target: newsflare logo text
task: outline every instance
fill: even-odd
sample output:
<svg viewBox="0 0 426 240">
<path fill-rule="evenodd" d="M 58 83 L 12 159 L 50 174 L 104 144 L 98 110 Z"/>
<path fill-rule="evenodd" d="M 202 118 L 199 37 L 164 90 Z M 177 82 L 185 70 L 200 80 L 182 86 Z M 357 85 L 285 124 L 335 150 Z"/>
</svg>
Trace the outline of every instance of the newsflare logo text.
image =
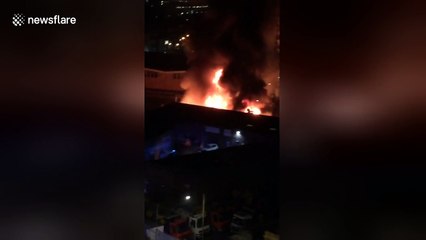
<svg viewBox="0 0 426 240">
<path fill-rule="evenodd" d="M 77 20 L 75 17 L 64 17 L 59 15 L 55 15 L 50 17 L 25 17 L 25 15 L 21 13 L 17 13 L 13 15 L 12 20 L 12 24 L 15 26 L 19 27 L 25 25 L 25 24 L 30 25 L 57 25 L 55 24 L 62 25 L 66 25 L 70 24 L 72 25 L 76 24 Z"/>
</svg>

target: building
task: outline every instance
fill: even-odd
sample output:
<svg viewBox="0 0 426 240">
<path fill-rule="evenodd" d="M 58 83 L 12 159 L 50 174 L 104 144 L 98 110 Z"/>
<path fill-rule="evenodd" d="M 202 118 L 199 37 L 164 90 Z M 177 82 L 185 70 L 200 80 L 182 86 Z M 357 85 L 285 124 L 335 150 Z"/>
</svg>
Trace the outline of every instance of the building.
<svg viewBox="0 0 426 240">
<path fill-rule="evenodd" d="M 209 6 L 208 5 L 208 1 L 206 0 L 177 0 L 173 2 L 175 2 L 174 11 L 173 11 L 177 16 L 181 16 L 187 18 L 188 16 L 191 17 L 205 14 Z"/>
<path fill-rule="evenodd" d="M 184 89 L 181 88 L 181 83 L 187 70 L 186 59 L 184 55 L 173 54 L 153 53 L 149 52 L 145 54 L 146 61 L 145 72 L 145 106 L 147 110 L 160 107 L 166 104 L 180 101 L 184 93 Z"/>
<path fill-rule="evenodd" d="M 180 85 L 184 75 L 186 71 L 164 71 L 153 69 L 145 68 L 145 98 L 148 99 L 147 104 L 148 109 L 159 107 L 165 104 L 172 102 L 180 102 L 184 92 Z"/>
<path fill-rule="evenodd" d="M 192 28 L 192 24 L 205 14 L 208 8 L 207 0 L 154 0 L 146 0 L 145 23 L 146 28 L 145 47 L 145 51 L 150 52 L 174 53 L 183 51 L 184 40 L 190 36 L 190 31 Z"/>
<path fill-rule="evenodd" d="M 277 117 L 254 115 L 242 112 L 209 108 L 200 106 L 176 103 L 167 105 L 163 107 L 147 112 L 145 120 L 146 132 L 146 152 L 145 154 L 146 160 L 155 160 L 168 157 L 171 155 L 184 155 L 198 153 L 202 151 L 216 150 L 249 145 L 271 145 L 278 144 L 278 128 L 279 122 Z"/>
</svg>

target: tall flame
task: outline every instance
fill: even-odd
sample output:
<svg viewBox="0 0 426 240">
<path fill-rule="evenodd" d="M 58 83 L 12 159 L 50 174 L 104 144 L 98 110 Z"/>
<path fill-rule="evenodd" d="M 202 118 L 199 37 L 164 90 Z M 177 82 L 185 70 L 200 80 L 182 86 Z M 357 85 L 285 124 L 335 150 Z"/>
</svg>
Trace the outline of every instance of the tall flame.
<svg viewBox="0 0 426 240">
<path fill-rule="evenodd" d="M 221 86 L 220 81 L 222 77 L 224 68 L 220 68 L 215 70 L 209 87 L 207 90 L 207 94 L 200 99 L 200 98 L 195 97 L 194 92 L 188 91 L 186 92 L 182 102 L 190 104 L 200 105 L 208 107 L 229 110 L 233 110 L 233 99 L 229 91 L 225 87 Z M 244 99 L 242 102 L 243 107 L 238 111 L 249 113 L 255 115 L 265 114 L 261 110 L 265 105 L 258 100 L 254 101 L 247 100 L 249 99 Z"/>
<path fill-rule="evenodd" d="M 212 81 L 212 83 L 216 85 L 216 87 L 220 88 L 221 90 L 220 84 L 219 86 L 219 81 L 222 76 L 223 72 L 223 69 L 220 69 L 216 71 L 214 77 Z"/>
<path fill-rule="evenodd" d="M 209 94 L 206 98 L 204 102 L 204 105 L 208 107 L 223 109 L 230 109 L 232 108 L 231 103 L 232 98 L 230 97 L 228 92 L 224 88 L 220 86 L 219 81 L 222 76 L 223 72 L 223 68 L 218 70 L 217 69 L 212 80 L 212 87 L 211 94 Z"/>
</svg>

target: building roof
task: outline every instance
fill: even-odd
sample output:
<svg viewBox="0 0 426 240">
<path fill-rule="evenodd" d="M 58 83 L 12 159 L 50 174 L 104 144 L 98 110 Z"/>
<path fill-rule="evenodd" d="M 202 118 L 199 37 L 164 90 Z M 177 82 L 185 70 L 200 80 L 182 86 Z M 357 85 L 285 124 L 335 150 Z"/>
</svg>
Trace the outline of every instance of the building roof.
<svg viewBox="0 0 426 240">
<path fill-rule="evenodd" d="M 225 128 L 255 131 L 259 132 L 270 133 L 278 135 L 279 119 L 278 117 L 265 116 L 261 115 L 254 115 L 242 112 L 218 109 L 194 105 L 178 103 L 173 103 L 163 107 L 146 112 L 146 135 L 149 139 L 150 136 L 158 136 L 159 133 L 169 130 L 179 123 L 195 122 L 202 123 L 206 125 L 216 126 Z"/>
<path fill-rule="evenodd" d="M 165 71 L 184 71 L 188 69 L 187 60 L 185 55 L 183 54 L 162 53 L 154 52 L 145 52 L 145 68 L 147 68 Z"/>
</svg>

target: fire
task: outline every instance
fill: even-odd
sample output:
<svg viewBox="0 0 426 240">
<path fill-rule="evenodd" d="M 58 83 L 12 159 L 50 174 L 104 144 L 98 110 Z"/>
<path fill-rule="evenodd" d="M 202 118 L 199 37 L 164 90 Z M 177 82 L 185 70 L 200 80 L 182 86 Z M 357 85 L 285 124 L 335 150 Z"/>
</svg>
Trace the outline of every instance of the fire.
<svg viewBox="0 0 426 240">
<path fill-rule="evenodd" d="M 233 104 L 233 99 L 229 91 L 225 87 L 220 84 L 220 80 L 223 74 L 223 68 L 219 68 L 210 73 L 212 77 L 209 88 L 207 90 L 207 94 L 203 96 L 197 97 L 194 91 L 187 91 L 182 101 L 184 103 L 199 105 L 214 108 L 229 110 L 235 110 Z M 239 111 L 255 115 L 266 114 L 268 113 L 263 113 L 261 109 L 264 108 L 264 104 L 258 100 L 254 101 L 251 101 L 245 98 L 242 102 L 243 107 L 237 111 Z"/>
<path fill-rule="evenodd" d="M 247 99 L 243 99 L 245 100 L 242 100 L 242 104 L 245 106 L 244 111 L 245 112 L 250 113 L 255 115 L 259 115 L 262 114 L 261 107 L 263 107 L 263 104 L 257 100 L 253 102 Z"/>
<path fill-rule="evenodd" d="M 214 76 L 212 80 L 212 85 L 211 94 L 209 94 L 206 98 L 204 102 L 204 105 L 208 107 L 223 109 L 230 109 L 232 108 L 231 103 L 232 98 L 230 97 L 228 92 L 221 86 L 220 85 L 219 81 L 222 76 L 223 72 L 223 69 L 219 69 L 215 71 Z"/>
<path fill-rule="evenodd" d="M 205 101 L 205 106 L 215 108 L 223 109 L 227 109 L 228 104 L 227 102 L 222 96 L 218 95 L 214 95 L 212 96 L 208 96 Z"/>
<path fill-rule="evenodd" d="M 262 113 L 260 109 L 258 107 L 252 106 L 248 106 L 247 108 L 246 106 L 245 112 L 251 113 L 255 115 L 260 115 Z"/>
<path fill-rule="evenodd" d="M 219 81 L 222 76 L 223 72 L 223 69 L 220 69 L 216 71 L 214 77 L 212 81 L 212 83 L 216 85 L 216 87 L 220 88 L 221 89 L 222 89 L 219 84 Z"/>
</svg>

